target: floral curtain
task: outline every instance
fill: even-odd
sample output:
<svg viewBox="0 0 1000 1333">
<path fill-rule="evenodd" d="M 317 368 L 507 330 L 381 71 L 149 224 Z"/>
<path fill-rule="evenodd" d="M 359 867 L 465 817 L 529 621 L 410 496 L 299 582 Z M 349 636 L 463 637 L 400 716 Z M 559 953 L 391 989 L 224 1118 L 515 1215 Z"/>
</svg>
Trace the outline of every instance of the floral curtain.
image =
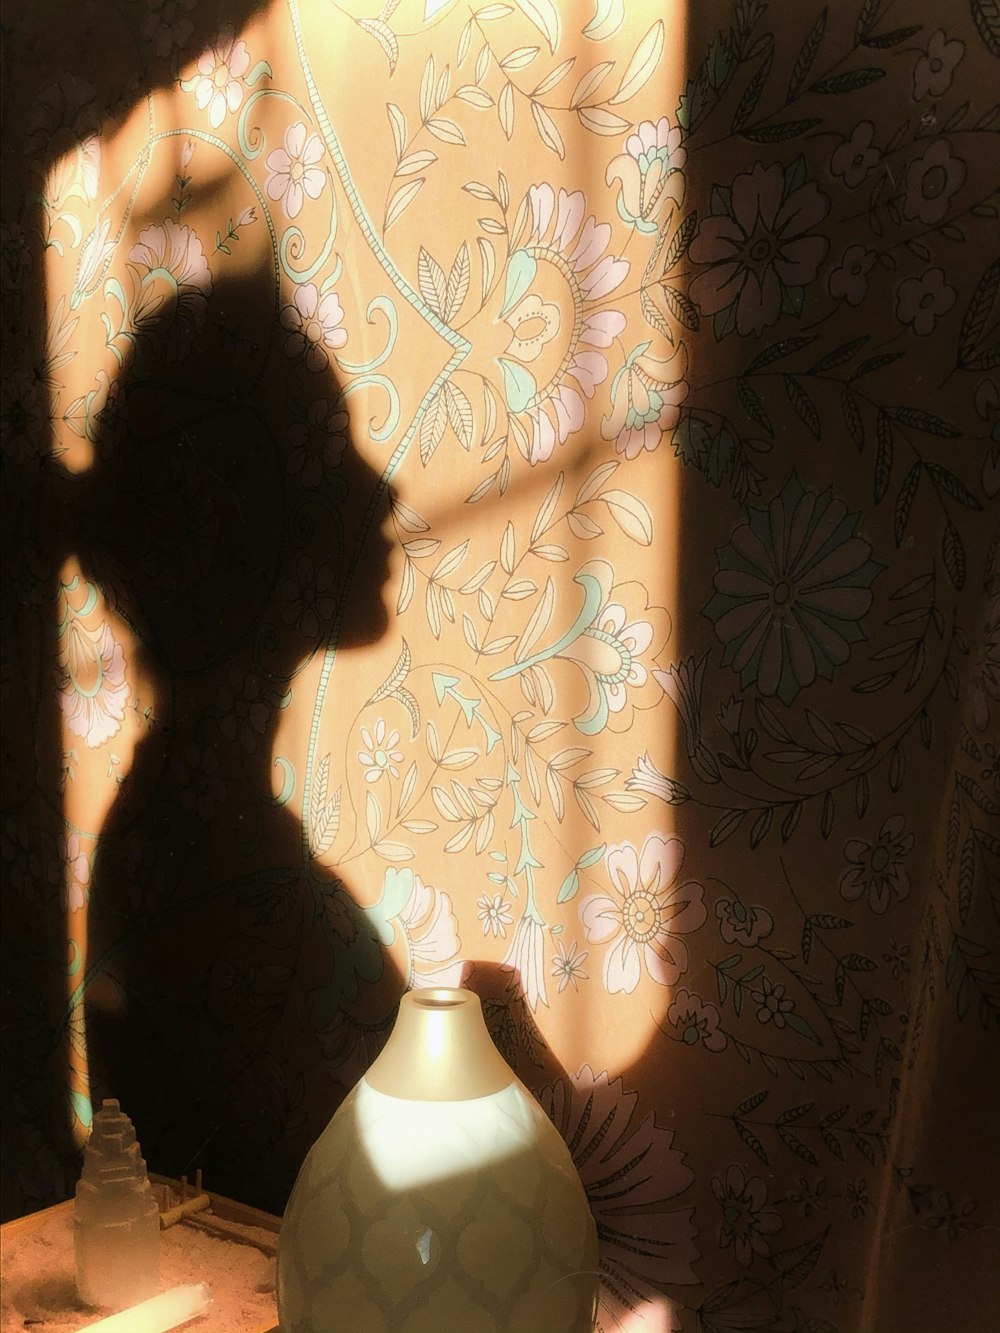
<svg viewBox="0 0 1000 1333">
<path fill-rule="evenodd" d="M 4 84 L 4 737 L 5 1214 L 68 1195 L 95 1101 L 119 1096 L 155 1170 L 202 1168 L 216 1189 L 279 1212 L 308 1146 L 380 1047 L 404 987 L 462 983 L 479 991 L 494 1039 L 568 1139 L 600 1228 L 603 1330 L 984 1331 L 993 1316 L 997 1078 L 1000 761 L 998 18 L 991 0 L 765 4 L 414 0 L 198 5 L 192 0 L 128 0 L 114 7 L 10 6 Z"/>
</svg>

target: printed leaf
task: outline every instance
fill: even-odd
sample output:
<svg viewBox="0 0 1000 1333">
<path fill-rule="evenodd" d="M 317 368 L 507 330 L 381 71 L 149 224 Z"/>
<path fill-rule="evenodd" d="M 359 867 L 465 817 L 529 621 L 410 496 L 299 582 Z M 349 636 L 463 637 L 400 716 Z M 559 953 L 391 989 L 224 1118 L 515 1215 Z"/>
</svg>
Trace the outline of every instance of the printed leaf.
<svg viewBox="0 0 1000 1333">
<path fill-rule="evenodd" d="M 738 395 L 746 413 L 751 419 L 769 434 L 773 434 L 773 430 L 770 420 L 756 391 L 747 380 L 741 378 L 736 381 Z"/>
<path fill-rule="evenodd" d="M 893 363 L 905 355 L 902 351 L 876 355 L 863 361 L 849 377 L 852 382 L 866 375 Z"/>
<path fill-rule="evenodd" d="M 661 280 L 661 290 L 665 301 L 671 313 L 678 322 L 693 331 L 698 331 L 700 324 L 700 315 L 698 309 L 685 293 Z"/>
<path fill-rule="evenodd" d="M 501 126 L 505 135 L 508 140 L 512 137 L 514 125 L 515 105 L 513 87 L 508 81 L 502 90 L 497 103 L 498 115 Z"/>
<path fill-rule="evenodd" d="M 432 117 L 426 121 L 426 128 L 441 142 L 463 146 L 467 143 L 463 131 L 452 119 L 444 117 Z"/>
<path fill-rule="evenodd" d="M 385 226 L 386 230 L 394 224 L 413 200 L 424 182 L 424 178 L 420 177 L 400 187 L 392 196 L 386 211 Z"/>
<path fill-rule="evenodd" d="M 958 364 L 967 368 L 986 331 L 988 320 L 1000 287 L 1000 259 L 996 259 L 984 274 L 971 298 L 960 328 Z M 1000 15 L 1000 4 L 996 11 Z"/>
<path fill-rule="evenodd" d="M 811 398 L 798 379 L 791 375 L 785 374 L 783 380 L 787 396 L 793 407 L 800 418 L 807 426 L 816 439 L 820 439 L 820 422 L 817 410 Z"/>
<path fill-rule="evenodd" d="M 601 107 L 581 107 L 576 109 L 578 118 L 584 127 L 594 133 L 605 136 L 615 136 L 619 135 L 630 127 L 630 122 L 626 119 Z"/>
<path fill-rule="evenodd" d="M 911 428 L 943 438 L 957 438 L 961 432 L 952 424 L 930 413 L 909 407 L 897 406 L 887 406 L 883 410 L 889 418 Z"/>
<path fill-rule="evenodd" d="M 893 461 L 893 441 L 891 425 L 887 414 L 879 409 L 876 420 L 876 449 L 874 479 L 874 499 L 876 504 L 880 504 L 888 489 Z"/>
<path fill-rule="evenodd" d="M 518 6 L 529 20 L 547 41 L 550 51 L 554 53 L 560 37 L 560 21 L 558 9 L 552 0 L 517 0 Z"/>
<path fill-rule="evenodd" d="M 867 86 L 885 77 L 886 71 L 878 67 L 869 67 L 840 73 L 818 81 L 810 86 L 810 91 L 823 94 L 839 94 L 854 91 Z"/>
<path fill-rule="evenodd" d="M 801 336 L 781 340 L 767 348 L 756 356 L 745 369 L 744 374 L 750 375 L 762 369 L 776 361 L 790 355 L 815 341 L 815 336 Z"/>
<path fill-rule="evenodd" d="M 741 131 L 741 137 L 755 143 L 768 144 L 783 142 L 804 134 L 820 122 L 816 117 L 764 125 L 758 125 Z"/>
<path fill-rule="evenodd" d="M 418 283 L 421 295 L 429 307 L 439 316 L 443 316 L 447 301 L 447 284 L 444 273 L 440 266 L 422 245 L 418 255 Z"/>
<path fill-rule="evenodd" d="M 971 0 L 972 15 L 981 39 L 993 56 L 1000 58 L 1000 3 L 996 0 Z"/>
<path fill-rule="evenodd" d="M 730 132 L 735 134 L 741 130 L 755 110 L 763 91 L 774 60 L 774 48 L 769 48 L 740 99 L 736 107 L 730 127 Z"/>
<path fill-rule="evenodd" d="M 675 232 L 666 250 L 663 262 L 662 273 L 666 274 L 676 265 L 685 254 L 697 229 L 698 217 L 697 211 L 693 211 L 684 220 Z"/>
<path fill-rule="evenodd" d="M 795 99 L 805 84 L 826 29 L 827 9 L 824 7 L 802 45 L 792 69 L 785 100 L 787 104 Z"/>
<path fill-rule="evenodd" d="M 603 493 L 600 497 L 608 506 L 612 516 L 625 534 L 640 545 L 647 546 L 651 544 L 653 535 L 652 518 L 646 505 L 637 497 L 627 492 L 619 490 L 611 490 Z"/>
<path fill-rule="evenodd" d="M 929 461 L 923 464 L 929 476 L 937 487 L 952 498 L 969 508 L 979 510 L 982 506 L 979 501 L 954 474 L 939 464 Z"/>
<path fill-rule="evenodd" d="M 394 140 L 397 162 L 402 158 L 406 142 L 407 134 L 405 115 L 398 106 L 390 102 L 386 107 Z"/>
<path fill-rule="evenodd" d="M 903 482 L 896 499 L 894 513 L 894 536 L 897 547 L 901 545 L 917 489 L 923 465 L 919 459 L 911 468 Z"/>
<path fill-rule="evenodd" d="M 617 105 L 629 100 L 643 88 L 653 73 L 659 61 L 664 46 L 664 25 L 662 19 L 653 24 L 639 43 L 626 70 L 618 90 L 609 100 L 608 105 Z"/>
<path fill-rule="evenodd" d="M 964 546 L 960 533 L 951 521 L 947 519 L 942 541 L 942 556 L 945 567 L 951 581 L 956 590 L 961 590 L 964 586 L 966 575 L 966 562 Z"/>
<path fill-rule="evenodd" d="M 565 157 L 565 146 L 560 132 L 550 114 L 540 102 L 532 99 L 530 104 L 533 119 L 540 136 L 545 145 L 561 159 Z"/>
<path fill-rule="evenodd" d="M 807 373 L 811 375 L 820 374 L 846 363 L 869 339 L 869 335 L 864 335 L 849 342 L 836 347 L 822 357 L 808 369 Z"/>
</svg>

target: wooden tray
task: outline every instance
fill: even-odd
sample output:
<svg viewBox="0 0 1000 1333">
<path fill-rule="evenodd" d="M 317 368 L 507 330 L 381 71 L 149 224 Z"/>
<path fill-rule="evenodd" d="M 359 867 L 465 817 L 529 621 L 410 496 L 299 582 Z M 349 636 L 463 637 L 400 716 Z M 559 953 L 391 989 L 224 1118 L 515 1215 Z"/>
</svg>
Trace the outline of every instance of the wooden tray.
<svg viewBox="0 0 1000 1333">
<path fill-rule="evenodd" d="M 212 1219 L 255 1227 L 274 1234 L 276 1240 L 282 1220 L 263 1211 L 209 1190 L 204 1190 L 210 1197 Z M 0 1225 L 0 1242 L 42 1230 L 49 1219 L 72 1215 L 74 1204 L 72 1199 Z M 168 1186 L 179 1193 L 181 1183 L 165 1176 L 150 1172 L 148 1177 L 154 1186 Z M 254 1333 L 281 1333 L 277 1323 L 270 1319 L 257 1329 Z M 243 1239 L 234 1235 L 226 1236 L 224 1228 L 212 1229 L 229 1239 Z M 199 1225 L 200 1214 L 195 1214 L 195 1225 Z M 187 1219 L 175 1225 L 187 1225 Z M 94 1320 L 100 1317 L 95 1313 Z M 84 1327 L 79 1333 L 85 1333 Z"/>
</svg>

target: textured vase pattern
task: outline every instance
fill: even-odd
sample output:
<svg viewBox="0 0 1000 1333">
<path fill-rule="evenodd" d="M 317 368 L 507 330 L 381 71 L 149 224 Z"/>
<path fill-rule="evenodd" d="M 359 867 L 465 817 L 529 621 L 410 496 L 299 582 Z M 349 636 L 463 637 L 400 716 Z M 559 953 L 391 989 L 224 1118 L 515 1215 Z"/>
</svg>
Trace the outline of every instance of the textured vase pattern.
<svg viewBox="0 0 1000 1333">
<path fill-rule="evenodd" d="M 596 1238 L 583 1191 L 564 1144 L 542 1111 L 516 1082 L 491 1096 L 456 1102 L 421 1102 L 385 1096 L 361 1080 L 307 1157 L 286 1212 L 279 1259 L 278 1297 L 283 1333 L 574 1333 L 591 1333 L 596 1283 Z"/>
</svg>

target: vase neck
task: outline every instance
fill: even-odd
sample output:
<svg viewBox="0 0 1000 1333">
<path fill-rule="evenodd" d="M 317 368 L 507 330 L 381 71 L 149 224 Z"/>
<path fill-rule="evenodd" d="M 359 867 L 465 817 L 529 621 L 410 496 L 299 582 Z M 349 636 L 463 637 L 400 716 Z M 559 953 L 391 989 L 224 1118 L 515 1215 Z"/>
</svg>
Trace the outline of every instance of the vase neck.
<svg viewBox="0 0 1000 1333">
<path fill-rule="evenodd" d="M 401 1000 L 398 1016 L 387 1044 L 366 1075 L 367 1084 L 383 1094 L 404 1099 L 426 1101 L 454 1101 L 490 1096 L 515 1081 L 515 1076 L 494 1045 L 485 1024 L 478 996 L 469 990 L 436 988 L 408 992 Z"/>
</svg>

